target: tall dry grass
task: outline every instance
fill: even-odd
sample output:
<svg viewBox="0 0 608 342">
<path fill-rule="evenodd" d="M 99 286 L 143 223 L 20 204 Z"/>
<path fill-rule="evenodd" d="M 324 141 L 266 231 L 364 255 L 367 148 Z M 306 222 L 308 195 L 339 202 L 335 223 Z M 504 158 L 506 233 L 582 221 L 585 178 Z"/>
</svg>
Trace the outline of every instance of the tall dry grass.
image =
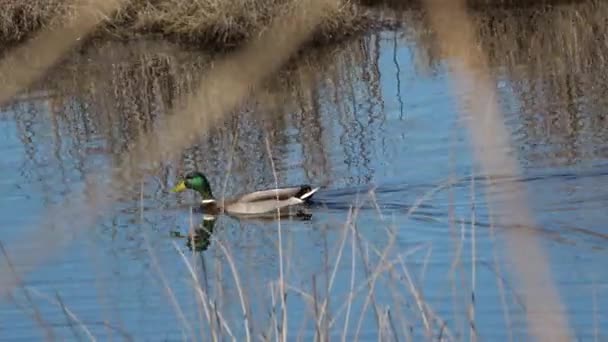
<svg viewBox="0 0 608 342">
<path fill-rule="evenodd" d="M 0 34 L 3 42 L 12 42 L 21 41 L 27 37 L 32 33 L 44 27 L 53 27 L 58 25 L 61 20 L 67 16 L 70 11 L 67 2 L 59 1 L 31 1 L 33 2 L 4 0 L 0 4 L 3 10 L 0 14 Z"/>
<path fill-rule="evenodd" d="M 163 39 L 170 39 L 225 50 L 242 45 L 270 27 L 272 19 L 285 14 L 297 7 L 297 0 L 240 0 L 222 1 L 216 0 L 194 1 L 172 0 L 127 0 L 117 12 L 104 14 L 102 24 L 89 36 L 98 37 L 129 39 L 136 38 L 143 35 L 152 36 L 160 35 Z M 42 0 L 24 1 L 4 0 L 2 4 L 3 12 L 0 16 L 0 42 L 7 44 L 20 42 L 41 30 L 50 30 L 64 26 L 78 16 L 80 1 L 60 0 Z M 323 14 L 323 18 L 310 39 L 316 42 L 333 41 L 340 37 L 351 35 L 368 27 L 370 21 L 365 10 L 346 0 Z"/>
</svg>

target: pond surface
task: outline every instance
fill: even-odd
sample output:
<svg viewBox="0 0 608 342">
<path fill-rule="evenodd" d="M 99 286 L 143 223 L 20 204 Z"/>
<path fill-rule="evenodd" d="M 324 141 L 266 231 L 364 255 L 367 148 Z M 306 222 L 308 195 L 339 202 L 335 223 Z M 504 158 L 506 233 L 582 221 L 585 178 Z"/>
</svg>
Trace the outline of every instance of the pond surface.
<svg viewBox="0 0 608 342">
<path fill-rule="evenodd" d="M 148 176 L 133 184 L 92 227 L 83 227 L 70 243 L 34 271 L 22 275 L 22 284 L 0 303 L 0 333 L 4 340 L 58 339 L 141 340 L 212 340 L 213 333 L 226 339 L 275 339 L 277 331 L 287 331 L 289 340 L 310 340 L 324 337 L 367 340 L 469 339 L 473 333 L 483 340 L 519 340 L 527 336 L 525 307 L 505 255 L 502 233 L 511 227 L 494 226 L 484 199 L 484 180 L 476 166 L 457 96 L 476 96 L 451 89 L 450 72 L 438 56 L 419 12 L 404 12 L 405 29 L 370 34 L 337 47 L 312 53 L 256 91 L 228 120 L 172 159 L 148 169 Z M 583 3 L 538 13 L 531 24 L 529 10 L 476 14 L 482 46 L 488 48 L 491 68 L 522 175 L 516 180 L 525 186 L 538 234 L 576 339 L 608 339 L 608 274 L 607 261 L 608 149 L 606 54 L 605 38 L 608 28 L 592 5 Z M 85 174 L 108 172 L 137 135 L 159 124 L 180 97 L 191 93 L 213 58 L 156 41 L 133 44 L 103 43 L 72 55 L 38 84 L 0 112 L 0 242 L 9 247 L 45 217 L 47 208 L 86 188 Z M 168 191 L 183 173 L 197 168 L 207 175 L 216 194 L 232 195 L 275 185 L 309 183 L 323 187 L 314 197 L 310 219 L 244 220 L 223 216 L 209 223 L 195 209 L 198 197 L 190 193 L 176 195 Z M 581 17 L 595 29 L 575 23 L 562 33 L 557 23 Z M 1 256 L 18 271 L 26 266 L 19 255 Z M 186 238 L 193 227 L 198 235 L 194 249 Z"/>
</svg>

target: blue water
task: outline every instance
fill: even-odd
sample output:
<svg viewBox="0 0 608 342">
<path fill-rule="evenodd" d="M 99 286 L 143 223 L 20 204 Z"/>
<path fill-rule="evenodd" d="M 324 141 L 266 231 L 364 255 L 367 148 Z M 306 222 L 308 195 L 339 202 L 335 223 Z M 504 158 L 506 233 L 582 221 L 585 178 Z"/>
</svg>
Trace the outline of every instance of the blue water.
<svg viewBox="0 0 608 342">
<path fill-rule="evenodd" d="M 4 340 L 88 339 L 80 323 L 98 340 L 210 340 L 210 328 L 187 266 L 175 247 L 186 255 L 204 290 L 238 341 L 246 336 L 240 298 L 241 288 L 253 339 L 273 331 L 274 312 L 281 327 L 281 305 L 277 289 L 282 255 L 286 294 L 288 340 L 316 338 L 315 318 L 325 298 L 329 298 L 326 326 L 331 338 L 370 340 L 391 339 L 394 332 L 400 340 L 425 338 L 425 324 L 414 293 L 421 296 L 433 335 L 466 340 L 471 335 L 468 312 L 474 288 L 474 320 L 477 334 L 484 340 L 522 339 L 527 336 L 525 311 L 500 237 L 505 227 L 493 227 L 484 199 L 483 178 L 477 175 L 465 125 L 449 82 L 451 74 L 441 62 L 429 72 L 416 64 L 417 41 L 408 35 L 396 38 L 394 31 L 368 35 L 344 46 L 322 73 L 312 73 L 315 82 L 294 86 L 311 97 L 302 99 L 288 92 L 279 110 L 254 99 L 225 124 L 173 160 L 151 171 L 141 190 L 138 183 L 92 227 L 79 227 L 71 243 L 33 271 L 21 275 L 23 283 L 0 303 L 0 333 Z M 86 89 L 42 82 L 36 98 L 20 100 L 0 113 L 0 242 L 8 247 L 36 228 L 50 206 L 85 188 L 85 174 L 107 171 L 141 124 L 164 114 L 166 90 L 179 93 L 185 89 L 162 88 L 177 75 L 152 73 L 135 76 L 132 85 L 127 72 L 133 60 L 125 59 L 112 67 L 118 78 L 91 86 L 85 73 L 61 67 L 52 75 L 82 78 Z M 585 115 L 599 115 L 588 110 L 608 83 L 598 83 L 589 97 L 579 98 L 579 140 L 574 144 L 565 143 L 559 133 L 533 121 L 552 120 L 545 112 L 553 109 L 552 99 L 535 102 L 534 94 L 517 94 L 515 81 L 498 75 L 499 92 L 523 174 L 519 181 L 527 187 L 532 214 L 538 223 L 538 238 L 549 257 L 553 277 L 565 304 L 571 327 L 581 341 L 604 336 L 602 328 L 607 322 L 605 245 L 608 235 L 605 227 L 608 165 L 602 152 L 607 149 L 608 135 Z M 197 198 L 189 194 L 178 196 L 167 191 L 184 167 L 195 165 L 207 174 L 217 195 L 228 173 L 227 195 L 274 185 L 274 177 L 265 144 L 266 132 L 271 133 L 273 159 L 280 184 L 314 183 L 324 186 L 315 196 L 311 220 L 253 221 L 222 217 L 215 223 L 209 246 L 203 252 L 189 251 L 185 239 L 173 236 L 201 223 L 201 216 L 189 213 Z M 346 330 L 345 320 L 352 280 L 355 289 Z M 109 66 L 91 63 L 75 67 L 98 72 Z M 152 97 L 151 104 L 134 96 L 138 91 Z M 20 255 L 8 256 L 19 273 Z M 229 174 L 228 170 L 230 146 L 236 146 Z M 372 291 L 366 281 L 377 271 Z M 137 85 L 143 80 L 153 84 L 149 89 Z M 278 248 L 279 223 L 282 243 L 281 255 Z M 230 264 L 236 265 L 238 287 Z M 65 311 L 73 312 L 80 324 Z M 367 293 L 374 293 L 367 305 Z"/>
</svg>

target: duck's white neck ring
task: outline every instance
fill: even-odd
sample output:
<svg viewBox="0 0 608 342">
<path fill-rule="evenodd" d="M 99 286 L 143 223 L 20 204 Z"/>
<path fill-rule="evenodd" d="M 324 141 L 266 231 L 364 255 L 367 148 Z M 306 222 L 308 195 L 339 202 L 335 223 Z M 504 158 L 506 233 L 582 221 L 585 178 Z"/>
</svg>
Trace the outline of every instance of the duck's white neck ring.
<svg viewBox="0 0 608 342">
<path fill-rule="evenodd" d="M 214 199 L 204 199 L 200 202 L 203 204 L 207 204 L 216 203 L 216 200 Z"/>
<path fill-rule="evenodd" d="M 216 216 L 207 214 L 203 214 L 203 220 L 206 221 L 214 221 L 216 218 Z"/>
</svg>

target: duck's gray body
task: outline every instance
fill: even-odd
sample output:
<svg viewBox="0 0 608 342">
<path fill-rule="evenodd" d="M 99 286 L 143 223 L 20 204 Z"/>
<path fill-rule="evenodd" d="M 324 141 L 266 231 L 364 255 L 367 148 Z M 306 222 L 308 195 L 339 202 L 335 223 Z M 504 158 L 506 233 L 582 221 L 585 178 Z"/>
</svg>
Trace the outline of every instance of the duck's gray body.
<svg viewBox="0 0 608 342">
<path fill-rule="evenodd" d="M 204 210 L 213 212 L 218 211 L 224 212 L 235 215 L 248 215 L 271 214 L 275 213 L 279 210 L 299 205 L 306 203 L 319 188 L 312 188 L 306 184 L 302 186 L 282 188 L 258 191 L 242 195 L 240 197 L 229 200 L 223 202 L 215 200 L 203 200 L 201 204 Z"/>
</svg>

